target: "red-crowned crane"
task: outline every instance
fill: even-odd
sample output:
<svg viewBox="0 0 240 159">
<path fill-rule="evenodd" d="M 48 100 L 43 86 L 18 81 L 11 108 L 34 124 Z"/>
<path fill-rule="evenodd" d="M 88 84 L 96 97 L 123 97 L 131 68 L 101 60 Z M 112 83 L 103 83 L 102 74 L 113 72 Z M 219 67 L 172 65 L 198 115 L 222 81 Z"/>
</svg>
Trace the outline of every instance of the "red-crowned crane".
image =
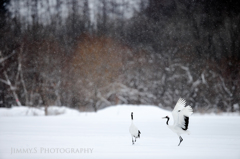
<svg viewBox="0 0 240 159">
<path fill-rule="evenodd" d="M 165 119 L 166 117 L 167 121 L 166 124 L 171 130 L 179 136 L 180 141 L 178 145 L 179 147 L 183 140 L 181 136 L 179 135 L 184 134 L 190 134 L 190 132 L 186 129 L 188 129 L 189 121 L 189 117 L 193 112 L 193 111 L 190 105 L 186 106 L 186 101 L 184 99 L 180 98 L 179 98 L 178 102 L 177 102 L 175 107 L 172 112 L 172 115 L 174 120 L 174 124 L 172 125 L 168 125 L 168 122 L 170 118 L 167 116 L 162 118 Z"/>
<path fill-rule="evenodd" d="M 132 143 L 133 145 L 136 141 L 136 138 L 140 138 L 140 135 L 141 133 L 138 129 L 133 123 L 133 112 L 131 112 L 131 124 L 129 128 L 129 131 L 132 137 Z M 135 137 L 135 141 L 134 139 Z"/>
</svg>

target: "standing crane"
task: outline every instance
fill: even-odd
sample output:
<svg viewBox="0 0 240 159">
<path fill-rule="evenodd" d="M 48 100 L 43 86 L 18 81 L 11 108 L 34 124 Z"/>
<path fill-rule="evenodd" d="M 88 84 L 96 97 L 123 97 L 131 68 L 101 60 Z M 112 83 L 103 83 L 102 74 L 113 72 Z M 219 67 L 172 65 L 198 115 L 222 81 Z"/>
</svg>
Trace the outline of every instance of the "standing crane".
<svg viewBox="0 0 240 159">
<path fill-rule="evenodd" d="M 136 138 L 140 138 L 140 135 L 141 133 L 138 129 L 133 123 L 133 112 L 131 112 L 131 124 L 129 128 L 129 131 L 132 137 L 132 143 L 133 145 L 136 141 Z M 134 139 L 135 137 L 135 141 Z"/>
</svg>

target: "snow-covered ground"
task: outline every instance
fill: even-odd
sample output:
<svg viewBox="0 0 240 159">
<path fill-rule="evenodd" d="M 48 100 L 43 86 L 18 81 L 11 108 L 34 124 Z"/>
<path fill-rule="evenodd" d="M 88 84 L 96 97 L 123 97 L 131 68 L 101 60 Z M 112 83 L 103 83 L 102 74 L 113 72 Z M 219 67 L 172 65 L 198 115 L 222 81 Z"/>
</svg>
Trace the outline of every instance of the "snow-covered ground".
<svg viewBox="0 0 240 159">
<path fill-rule="evenodd" d="M 198 159 L 240 159 L 240 116 L 236 115 L 191 115 L 190 120 L 189 129 L 192 135 L 182 135 L 183 139 L 181 146 L 177 146 L 179 142 L 177 135 L 167 128 L 166 124 L 162 117 L 168 115 L 171 117 L 171 113 L 156 107 L 150 106 L 117 106 L 103 109 L 97 113 L 80 113 L 76 111 L 65 108 L 50 107 L 52 114 L 62 114 L 57 116 L 38 116 L 44 115 L 42 109 L 28 109 L 24 107 L 9 109 L 0 109 L 0 159 L 34 159 L 67 158 L 71 159 L 90 158 L 116 158 L 131 159 L 135 158 L 139 159 L 154 158 Z M 131 137 L 128 130 L 131 123 L 130 113 L 134 111 L 134 123 L 141 131 L 141 138 L 132 146 Z M 172 124 L 171 118 L 169 123 Z"/>
</svg>

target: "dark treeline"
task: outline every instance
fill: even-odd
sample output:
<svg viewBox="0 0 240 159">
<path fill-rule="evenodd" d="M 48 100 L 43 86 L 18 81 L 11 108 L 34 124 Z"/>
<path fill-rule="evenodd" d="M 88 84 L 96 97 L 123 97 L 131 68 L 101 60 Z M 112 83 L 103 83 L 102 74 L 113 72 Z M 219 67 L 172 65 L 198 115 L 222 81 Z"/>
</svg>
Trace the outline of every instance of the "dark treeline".
<svg viewBox="0 0 240 159">
<path fill-rule="evenodd" d="M 10 107 L 14 105 L 23 105 L 35 107 L 52 105 L 73 107 L 82 111 L 96 111 L 107 106 L 118 104 L 149 104 L 167 108 L 173 107 L 179 97 L 186 98 L 189 103 L 195 110 L 200 112 L 239 111 L 240 95 L 240 2 L 236 0 L 197 0 L 193 1 L 185 0 L 136 0 L 135 7 L 131 7 L 129 1 L 105 0 L 94 1 L 88 0 L 72 0 L 66 1 L 58 0 L 54 5 L 48 0 L 29 0 L 25 1 L 11 0 L 2 0 L 0 6 L 0 103 L 1 107 Z M 125 16 L 130 9 L 133 14 L 130 18 Z M 20 13 L 21 8 L 25 8 L 26 12 Z"/>
</svg>

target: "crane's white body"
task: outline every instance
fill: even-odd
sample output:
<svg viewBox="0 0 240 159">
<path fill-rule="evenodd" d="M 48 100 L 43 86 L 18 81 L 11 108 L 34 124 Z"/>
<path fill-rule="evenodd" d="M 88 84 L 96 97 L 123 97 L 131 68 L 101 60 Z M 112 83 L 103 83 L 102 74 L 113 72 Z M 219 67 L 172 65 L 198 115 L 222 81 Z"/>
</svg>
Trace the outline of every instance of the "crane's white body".
<svg viewBox="0 0 240 159">
<path fill-rule="evenodd" d="M 188 134 L 189 136 L 190 132 L 188 130 L 184 131 L 186 130 L 181 130 L 183 129 L 179 127 L 174 125 L 168 125 L 168 128 L 178 135 L 179 136 L 182 134 Z"/>
<path fill-rule="evenodd" d="M 133 122 L 132 120 L 130 127 L 129 126 L 129 131 L 132 137 L 138 137 L 138 129 L 133 123 Z"/>
<path fill-rule="evenodd" d="M 169 128 L 170 129 L 179 136 L 180 140 L 179 146 L 182 141 L 183 140 L 181 136 L 179 135 L 184 134 L 189 134 L 191 133 L 187 130 L 188 128 L 189 121 L 189 117 L 193 112 L 193 111 L 190 105 L 186 106 L 186 101 L 184 99 L 180 98 L 179 99 L 172 112 L 172 115 L 174 120 L 174 124 L 172 125 L 168 125 L 168 122 L 170 118 L 167 116 L 163 118 L 167 118 L 167 125 Z"/>
</svg>

